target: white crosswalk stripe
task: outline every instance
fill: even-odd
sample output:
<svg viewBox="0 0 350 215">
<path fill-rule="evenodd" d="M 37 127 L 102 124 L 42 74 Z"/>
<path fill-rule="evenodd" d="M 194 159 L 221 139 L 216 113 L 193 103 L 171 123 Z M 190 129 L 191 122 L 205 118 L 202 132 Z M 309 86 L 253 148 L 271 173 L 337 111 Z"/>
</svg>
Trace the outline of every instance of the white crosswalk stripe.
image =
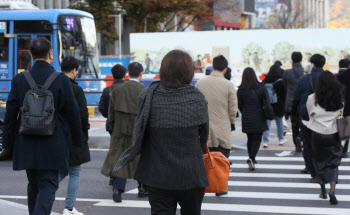
<svg viewBox="0 0 350 215">
<path fill-rule="evenodd" d="M 350 214 L 350 167 L 349 165 L 350 159 L 343 159 L 340 169 L 339 184 L 337 184 L 337 198 L 340 203 L 336 206 L 330 205 L 329 200 L 319 199 L 320 187 L 318 184 L 309 183 L 310 175 L 302 174 L 299 173 L 300 169 L 304 168 L 303 158 L 299 157 L 258 157 L 258 163 L 256 171 L 249 171 L 248 166 L 245 162 L 247 158 L 242 156 L 231 156 L 230 160 L 232 163 L 233 172 L 230 173 L 229 183 L 229 191 L 227 195 L 217 197 L 213 194 L 209 193 L 205 195 L 202 207 L 202 215 L 214 213 L 218 215 L 222 213 L 227 214 L 240 215 L 241 213 L 258 214 L 294 214 L 345 215 Z M 123 198 L 123 202 L 119 204 L 115 203 L 111 200 L 103 200 L 99 201 L 93 206 L 123 207 L 126 208 L 147 208 L 149 211 L 150 205 L 146 199 L 139 199 L 135 198 L 139 190 L 133 189 L 125 193 Z"/>
</svg>

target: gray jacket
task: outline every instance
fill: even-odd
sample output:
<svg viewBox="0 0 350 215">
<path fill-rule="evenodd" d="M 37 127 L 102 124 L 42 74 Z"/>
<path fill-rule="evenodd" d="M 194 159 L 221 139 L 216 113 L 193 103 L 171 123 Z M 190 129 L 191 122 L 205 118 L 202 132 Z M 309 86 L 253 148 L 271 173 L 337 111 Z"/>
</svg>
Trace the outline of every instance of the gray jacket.
<svg viewBox="0 0 350 215">
<path fill-rule="evenodd" d="M 290 114 L 292 110 L 293 101 L 294 97 L 294 93 L 295 87 L 297 84 L 298 79 L 304 74 L 304 70 L 301 64 L 299 63 L 294 63 L 293 65 L 293 69 L 287 70 L 285 72 L 283 76 L 284 83 L 286 84 L 287 92 L 287 94 L 285 104 L 285 110 L 286 114 Z"/>
</svg>

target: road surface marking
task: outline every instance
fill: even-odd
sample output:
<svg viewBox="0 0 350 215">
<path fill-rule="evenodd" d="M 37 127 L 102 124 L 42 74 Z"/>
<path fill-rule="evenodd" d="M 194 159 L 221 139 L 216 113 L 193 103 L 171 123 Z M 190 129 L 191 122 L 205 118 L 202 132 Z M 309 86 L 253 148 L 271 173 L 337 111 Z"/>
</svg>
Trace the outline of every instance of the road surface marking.
<svg viewBox="0 0 350 215">
<path fill-rule="evenodd" d="M 305 168 L 305 165 L 283 165 L 265 164 L 257 164 L 256 167 L 256 169 L 274 169 L 291 170 L 300 170 Z M 244 169 L 248 168 L 248 165 L 246 164 L 235 164 L 235 163 L 230 166 L 234 169 L 237 168 L 244 168 Z M 344 171 L 350 171 L 350 166 L 339 166 L 339 170 Z M 257 156 L 257 160 L 259 163 L 259 159 Z"/>
<path fill-rule="evenodd" d="M 222 204 L 206 203 L 202 203 L 202 210 L 217 211 L 243 212 L 249 212 L 270 213 L 293 214 L 305 214 L 316 215 L 314 214 L 323 215 L 344 215 L 349 213 L 350 209 L 340 208 L 330 208 L 308 207 L 303 207 L 281 206 L 255 205 L 233 204 Z M 97 206 L 122 207 L 139 208 L 150 208 L 149 201 L 124 200 L 120 203 L 116 203 L 111 200 L 106 201 L 100 202 L 94 205 Z"/>
</svg>

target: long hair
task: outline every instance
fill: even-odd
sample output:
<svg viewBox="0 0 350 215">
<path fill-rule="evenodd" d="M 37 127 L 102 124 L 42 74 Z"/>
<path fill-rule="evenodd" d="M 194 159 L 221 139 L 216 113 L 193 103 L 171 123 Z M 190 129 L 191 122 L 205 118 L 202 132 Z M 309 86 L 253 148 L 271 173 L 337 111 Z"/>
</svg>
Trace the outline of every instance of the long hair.
<svg viewBox="0 0 350 215">
<path fill-rule="evenodd" d="M 240 87 L 239 85 L 239 89 L 248 89 L 246 90 L 252 89 L 260 88 L 261 84 L 258 80 L 255 72 L 253 68 L 247 67 L 243 72 L 242 81 Z"/>
<path fill-rule="evenodd" d="M 343 108 L 343 94 L 342 96 L 343 89 L 342 85 L 337 81 L 335 77 L 331 72 L 327 71 L 322 71 L 319 75 L 315 92 L 315 105 L 319 105 L 321 107 L 330 112 L 339 110 L 339 109 Z"/>
</svg>

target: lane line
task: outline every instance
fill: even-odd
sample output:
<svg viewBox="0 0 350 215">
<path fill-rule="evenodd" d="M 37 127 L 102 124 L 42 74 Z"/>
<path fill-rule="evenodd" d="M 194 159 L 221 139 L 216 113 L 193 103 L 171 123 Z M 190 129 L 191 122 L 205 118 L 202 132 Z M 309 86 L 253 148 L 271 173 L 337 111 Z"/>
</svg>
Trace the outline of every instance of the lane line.
<svg viewBox="0 0 350 215">
<path fill-rule="evenodd" d="M 230 177 L 238 177 L 257 178 L 294 178 L 305 179 L 309 179 L 311 178 L 309 174 L 289 174 L 271 173 L 249 173 L 235 172 L 231 172 L 230 175 Z M 346 180 L 350 180 L 350 175 L 338 175 L 339 179 Z"/>
<path fill-rule="evenodd" d="M 297 161 L 304 162 L 304 159 L 301 157 L 277 157 L 270 156 L 272 157 L 257 157 L 256 159 L 259 161 Z M 249 158 L 246 156 L 231 156 L 230 155 L 229 160 L 236 161 L 245 161 Z M 342 163 L 345 162 L 350 162 L 350 158 L 343 158 L 341 161 Z"/>
<path fill-rule="evenodd" d="M 320 185 L 316 183 L 296 183 L 290 182 L 292 183 L 286 182 L 267 182 L 247 181 L 228 181 L 228 185 L 231 186 L 237 187 L 241 186 L 252 187 L 270 187 L 289 188 L 315 188 L 320 189 Z M 350 190 L 350 184 L 337 184 L 336 189 L 341 189 Z M 328 184 L 327 188 L 329 186 Z"/>
<path fill-rule="evenodd" d="M 266 164 L 257 164 L 256 167 L 258 169 L 274 169 L 291 170 L 300 170 L 305 168 L 305 165 L 284 165 Z M 232 168 L 236 168 L 238 169 L 242 168 L 247 169 L 248 167 L 248 165 L 246 164 L 235 164 L 235 163 L 231 165 Z M 344 171 L 350 171 L 350 166 L 339 166 L 339 170 Z"/>
<path fill-rule="evenodd" d="M 274 199 L 295 200 L 311 200 L 316 201 L 314 200 L 326 201 L 330 201 L 328 200 L 319 198 L 319 193 L 315 194 L 303 193 L 285 193 L 263 192 L 249 192 L 233 191 L 229 191 L 227 195 L 222 196 L 222 197 L 235 198 L 249 198 L 256 199 L 254 198 L 261 199 Z M 341 201 L 349 201 L 350 203 L 350 195 L 336 195 L 338 200 Z M 138 193 L 138 189 L 136 188 L 125 193 L 128 194 L 136 194 Z M 207 193 L 206 192 L 205 197 L 215 197 L 217 196 L 213 193 Z"/>
<path fill-rule="evenodd" d="M 330 208 L 308 207 L 303 207 L 281 206 L 254 205 L 230 204 L 222 204 L 206 203 L 202 203 L 202 210 L 217 211 L 243 212 L 250 212 L 269 213 L 292 214 L 306 214 L 315 215 L 315 214 L 322 215 L 344 215 L 349 213 L 350 209 L 342 208 Z M 150 208 L 149 201 L 124 200 L 120 203 L 116 203 L 111 200 L 106 201 L 100 202 L 94 205 L 95 206 L 119 207 L 138 208 Z"/>
</svg>

